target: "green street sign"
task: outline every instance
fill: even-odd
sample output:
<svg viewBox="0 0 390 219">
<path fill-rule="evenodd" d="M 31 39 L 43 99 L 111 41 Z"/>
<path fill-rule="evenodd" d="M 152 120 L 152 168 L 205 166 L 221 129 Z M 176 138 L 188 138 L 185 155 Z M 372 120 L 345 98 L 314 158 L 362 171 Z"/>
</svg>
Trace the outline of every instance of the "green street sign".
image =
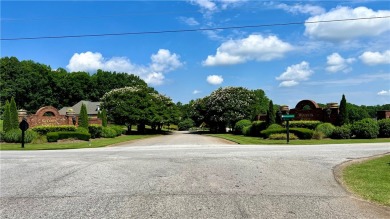
<svg viewBox="0 0 390 219">
<path fill-rule="evenodd" d="M 295 116 L 294 114 L 289 114 L 287 115 L 282 115 L 282 119 L 285 120 L 290 120 L 296 117 Z"/>
</svg>

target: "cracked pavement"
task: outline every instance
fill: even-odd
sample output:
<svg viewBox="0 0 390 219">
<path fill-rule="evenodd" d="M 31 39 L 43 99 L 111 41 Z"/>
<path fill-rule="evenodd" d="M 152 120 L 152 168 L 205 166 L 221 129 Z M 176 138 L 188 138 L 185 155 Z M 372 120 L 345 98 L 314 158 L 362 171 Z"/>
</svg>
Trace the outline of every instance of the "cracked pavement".
<svg viewBox="0 0 390 219">
<path fill-rule="evenodd" d="M 179 132 L 172 135 L 150 138 L 113 147 L 69 150 L 37 151 L 0 151 L 0 183 L 1 218 L 390 218 L 390 210 L 358 199 L 347 192 L 335 181 L 332 170 L 335 166 L 345 161 L 390 152 L 390 143 L 342 145 L 293 146 L 286 145 L 274 146 L 237 145 L 215 138 Z"/>
</svg>

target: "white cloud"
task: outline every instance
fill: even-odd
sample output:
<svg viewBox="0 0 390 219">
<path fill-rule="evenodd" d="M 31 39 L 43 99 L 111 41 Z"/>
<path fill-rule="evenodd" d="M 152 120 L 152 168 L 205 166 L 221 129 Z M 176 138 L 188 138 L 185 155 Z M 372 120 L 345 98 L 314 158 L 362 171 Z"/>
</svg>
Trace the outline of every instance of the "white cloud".
<svg viewBox="0 0 390 219">
<path fill-rule="evenodd" d="M 341 71 L 346 72 L 348 72 L 352 70 L 352 68 L 348 66 L 356 60 L 353 58 L 351 58 L 345 59 L 337 53 L 330 54 L 332 55 L 327 56 L 327 65 L 326 70 L 333 73 Z"/>
<path fill-rule="evenodd" d="M 196 94 L 198 94 L 202 92 L 198 90 L 195 90 L 191 93 Z"/>
<path fill-rule="evenodd" d="M 377 95 L 384 96 L 390 96 L 390 90 L 383 90 L 379 92 L 378 91 Z"/>
<path fill-rule="evenodd" d="M 230 6 L 235 6 L 243 2 L 245 2 L 248 0 L 190 0 L 191 3 L 195 5 L 197 5 L 204 11 L 209 14 L 222 9 L 222 10 L 226 9 Z"/>
<path fill-rule="evenodd" d="M 217 9 L 217 7 L 215 3 L 211 0 L 191 0 L 191 3 L 198 5 L 199 7 L 205 10 L 212 11 L 218 10 Z"/>
<path fill-rule="evenodd" d="M 196 26 L 200 24 L 195 18 L 191 17 L 180 17 L 179 20 L 184 23 L 190 26 Z"/>
<path fill-rule="evenodd" d="M 284 10 L 290 13 L 296 14 L 300 13 L 305 14 L 309 14 L 313 16 L 325 13 L 325 9 L 319 6 L 310 5 L 308 4 L 302 5 L 298 4 L 294 5 L 289 5 L 282 3 L 284 4 L 278 4 L 276 7 Z"/>
<path fill-rule="evenodd" d="M 293 50 L 293 46 L 288 43 L 282 41 L 276 36 L 272 36 L 264 37 L 261 35 L 256 34 L 252 34 L 246 38 L 235 40 L 229 40 L 221 44 L 217 51 L 215 55 L 209 55 L 205 61 L 203 61 L 203 65 L 205 66 L 228 65 L 232 65 L 246 62 L 251 60 L 262 61 L 269 61 L 274 59 L 281 58 L 289 51 Z"/>
<path fill-rule="evenodd" d="M 178 55 L 174 53 L 173 54 L 168 50 L 164 49 L 160 49 L 157 53 L 151 55 L 151 62 L 148 66 L 140 65 L 133 64 L 128 58 L 124 57 L 113 57 L 109 59 L 105 59 L 101 53 L 96 52 L 94 53 L 89 51 L 84 53 L 75 53 L 71 58 L 67 66 L 68 70 L 72 72 L 79 71 L 83 71 L 91 73 L 95 73 L 99 69 L 107 71 L 112 71 L 121 72 L 138 75 L 149 84 L 154 85 L 159 85 L 163 83 L 165 78 L 164 74 L 171 71 L 175 70 L 183 65 Z"/>
<path fill-rule="evenodd" d="M 223 79 L 221 75 L 209 75 L 207 78 L 207 82 L 213 85 L 218 85 L 222 83 L 223 81 Z"/>
<path fill-rule="evenodd" d="M 288 67 L 287 67 L 286 71 L 282 73 L 279 77 L 276 78 L 276 80 L 280 80 L 282 81 L 279 85 L 279 87 L 288 87 L 295 86 L 299 84 L 299 81 L 305 81 L 309 79 L 309 78 L 313 73 L 308 62 L 304 61 L 303 60 L 300 64 L 292 65 Z"/>
<path fill-rule="evenodd" d="M 364 63 L 368 65 L 388 64 L 390 64 L 390 50 L 387 50 L 382 53 L 378 52 L 373 52 L 369 51 L 365 52 L 360 56 L 359 57 L 363 63 Z"/>
<path fill-rule="evenodd" d="M 369 36 L 377 36 L 385 32 L 390 30 L 390 27 L 388 17 L 383 19 L 370 19 L 362 20 L 348 21 L 325 23 L 306 23 L 305 35 L 314 38 L 333 41 L 340 41 L 349 40 L 360 37 Z M 330 20 L 351 19 L 373 17 L 381 17 L 390 15 L 390 10 L 381 10 L 375 11 L 365 7 L 358 7 L 353 9 L 348 7 L 338 7 L 326 13 L 308 18 L 305 22 L 313 22 Z"/>
</svg>

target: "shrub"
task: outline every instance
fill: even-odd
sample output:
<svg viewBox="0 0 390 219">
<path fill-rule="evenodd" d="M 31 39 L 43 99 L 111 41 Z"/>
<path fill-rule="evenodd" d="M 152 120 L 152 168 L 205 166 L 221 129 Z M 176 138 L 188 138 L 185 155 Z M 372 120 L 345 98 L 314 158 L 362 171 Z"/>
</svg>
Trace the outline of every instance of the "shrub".
<svg viewBox="0 0 390 219">
<path fill-rule="evenodd" d="M 76 127 L 72 125 L 64 125 L 60 126 L 36 126 L 31 129 L 41 135 L 45 135 L 50 132 L 68 131 L 76 131 Z"/>
<path fill-rule="evenodd" d="M 313 130 L 315 130 L 318 125 L 322 123 L 319 121 L 301 120 L 303 121 L 290 121 L 289 123 L 289 127 L 292 128 L 305 128 Z"/>
<path fill-rule="evenodd" d="M 111 125 L 108 127 L 116 131 L 116 135 L 119 136 L 125 133 L 126 133 L 126 129 L 125 131 L 122 126 L 115 125 Z"/>
<path fill-rule="evenodd" d="M 195 122 L 192 119 L 188 118 L 187 119 L 183 119 L 185 120 L 179 122 L 178 125 L 179 132 L 180 131 L 189 130 L 191 128 L 195 126 Z"/>
<path fill-rule="evenodd" d="M 47 143 L 48 141 L 46 135 L 38 135 L 37 133 L 37 137 L 33 139 L 34 140 L 30 143 L 34 144 L 38 144 Z"/>
<path fill-rule="evenodd" d="M 253 123 L 249 120 L 244 119 L 242 120 L 241 120 L 237 122 L 236 123 L 234 127 L 234 134 L 239 134 L 237 135 L 243 134 L 243 131 L 244 127 L 249 126 Z"/>
<path fill-rule="evenodd" d="M 94 125 L 89 125 L 88 128 L 89 133 L 91 134 L 91 138 L 100 138 L 101 136 L 102 130 L 102 126 L 98 125 L 96 125 L 92 124 Z"/>
<path fill-rule="evenodd" d="M 82 103 L 79 115 L 78 123 L 79 127 L 83 127 L 87 129 L 88 129 L 89 124 L 88 121 L 89 120 L 88 117 L 86 105 L 83 103 Z"/>
<path fill-rule="evenodd" d="M 4 141 L 3 137 L 4 139 L 5 132 L 4 131 L 0 131 L 0 142 L 3 142 Z"/>
<path fill-rule="evenodd" d="M 87 141 L 90 139 L 91 135 L 89 133 L 73 132 L 57 132 L 59 137 L 59 139 L 67 139 L 71 138 Z"/>
<path fill-rule="evenodd" d="M 379 129 L 379 137 L 389 138 L 390 136 L 390 119 L 383 119 L 378 121 Z"/>
<path fill-rule="evenodd" d="M 48 134 L 47 132 L 46 138 L 47 136 L 47 141 L 50 142 L 57 142 L 59 138 L 59 136 L 57 132 L 49 132 Z"/>
<path fill-rule="evenodd" d="M 314 131 L 306 128 L 292 128 L 291 127 L 290 132 L 295 134 L 300 139 L 312 139 L 312 138 Z"/>
<path fill-rule="evenodd" d="M 12 129 L 4 134 L 4 141 L 10 143 L 21 143 L 22 141 L 22 131 L 19 129 Z M 35 139 L 38 135 L 37 133 L 31 130 L 27 130 L 25 133 L 25 137 L 24 142 L 27 143 L 31 143 L 33 139 Z"/>
<path fill-rule="evenodd" d="M 368 118 L 356 122 L 352 124 L 351 129 L 353 136 L 354 134 L 356 138 L 369 139 L 377 138 L 377 137 L 379 134 L 379 127 L 378 122 L 372 119 Z"/>
<path fill-rule="evenodd" d="M 286 133 L 286 129 L 282 128 L 276 128 L 272 129 L 267 129 L 260 132 L 262 137 L 266 138 L 270 138 L 268 137 L 272 134 L 279 134 Z"/>
<path fill-rule="evenodd" d="M 280 133 L 278 134 L 271 134 L 269 137 L 270 140 L 287 140 L 287 134 L 285 133 Z M 298 138 L 295 134 L 291 133 L 289 135 L 289 140 L 297 140 Z"/>
<path fill-rule="evenodd" d="M 332 134 L 334 129 L 335 129 L 335 126 L 330 123 L 322 123 L 317 126 L 315 130 L 318 132 L 324 133 L 322 134 L 326 137 L 331 137 Z"/>
<path fill-rule="evenodd" d="M 245 126 L 242 130 L 243 135 L 246 136 L 250 136 L 250 133 L 251 125 L 247 125 L 249 126 Z"/>
<path fill-rule="evenodd" d="M 101 136 L 104 138 L 113 138 L 117 136 L 117 132 L 113 129 L 109 127 L 104 127 L 102 128 L 102 132 Z"/>
<path fill-rule="evenodd" d="M 76 130 L 76 132 L 81 133 L 85 133 L 85 134 L 89 133 L 89 130 L 87 128 L 81 127 L 79 126 Z"/>
<path fill-rule="evenodd" d="M 257 137 L 262 135 L 260 133 L 263 129 L 264 131 L 267 127 L 267 123 L 266 122 L 258 121 L 254 121 L 250 127 L 249 135 L 252 136 Z"/>
<path fill-rule="evenodd" d="M 266 129 L 282 129 L 283 127 L 281 125 L 277 124 L 273 124 L 271 125 Z"/>
<path fill-rule="evenodd" d="M 331 138 L 334 139 L 349 139 L 351 136 L 351 131 L 349 127 L 347 126 L 342 126 L 340 127 L 335 127 L 335 128 L 332 133 Z"/>
</svg>

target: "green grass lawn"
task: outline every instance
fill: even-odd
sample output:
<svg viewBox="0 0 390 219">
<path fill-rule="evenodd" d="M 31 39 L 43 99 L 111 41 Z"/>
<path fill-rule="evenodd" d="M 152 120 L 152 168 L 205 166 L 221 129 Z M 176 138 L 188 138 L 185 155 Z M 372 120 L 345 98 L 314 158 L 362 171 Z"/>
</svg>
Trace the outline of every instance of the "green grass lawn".
<svg viewBox="0 0 390 219">
<path fill-rule="evenodd" d="M 0 150 L 46 150 L 65 149 L 91 148 L 94 148 L 107 146 L 130 141 L 134 140 L 147 138 L 157 136 L 159 135 L 123 135 L 115 138 L 111 138 L 91 139 L 90 143 L 89 141 L 75 142 L 69 142 L 59 143 L 55 142 L 53 143 L 31 144 L 25 144 L 25 148 L 22 149 L 20 143 L 14 144 L 16 143 L 0 143 Z"/>
<path fill-rule="evenodd" d="M 363 143 L 377 143 L 390 142 L 390 138 L 378 138 L 376 139 L 330 139 L 314 140 L 316 139 L 308 140 L 291 140 L 289 144 L 292 145 L 306 145 L 329 144 L 340 144 Z M 264 144 L 268 145 L 277 144 L 286 144 L 286 140 L 269 140 L 258 137 L 250 137 L 241 135 L 225 134 L 207 134 L 207 135 L 221 138 L 235 142 L 239 144 L 260 145 Z"/>
<path fill-rule="evenodd" d="M 377 202 L 384 205 L 390 206 L 390 154 L 382 157 L 358 163 L 353 164 L 345 168 L 343 172 L 343 179 L 349 189 L 353 192 L 366 199 Z"/>
</svg>

